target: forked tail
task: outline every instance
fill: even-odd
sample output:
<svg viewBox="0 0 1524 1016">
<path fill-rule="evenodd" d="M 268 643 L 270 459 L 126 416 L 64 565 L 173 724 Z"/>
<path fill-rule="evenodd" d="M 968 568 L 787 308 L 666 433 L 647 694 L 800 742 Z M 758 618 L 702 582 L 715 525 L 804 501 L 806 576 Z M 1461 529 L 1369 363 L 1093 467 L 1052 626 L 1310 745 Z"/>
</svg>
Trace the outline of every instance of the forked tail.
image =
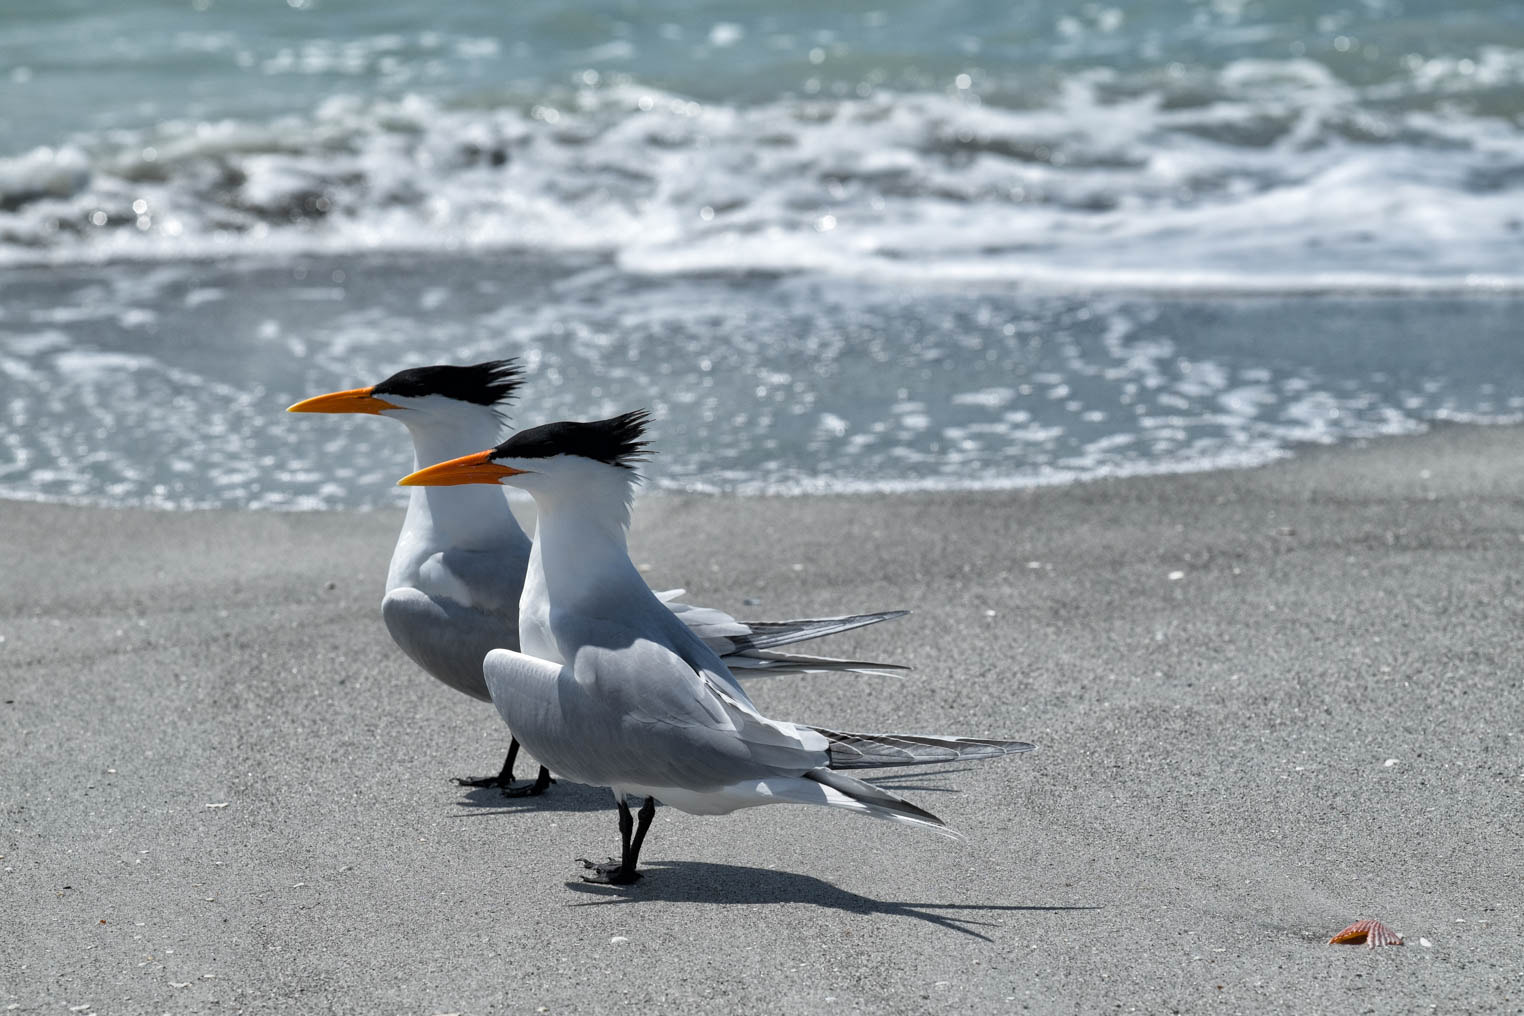
<svg viewBox="0 0 1524 1016">
<path fill-rule="evenodd" d="M 828 739 L 829 766 L 832 770 L 897 767 L 963 761 L 983 760 L 1034 750 L 1034 745 L 1025 742 L 996 739 L 910 735 L 881 735 L 840 732 L 819 728 L 811 728 Z"/>
<path fill-rule="evenodd" d="M 909 611 L 897 610 L 835 617 L 778 621 L 740 621 L 719 609 L 691 605 L 677 600 L 684 590 L 676 589 L 657 593 L 658 598 L 740 678 L 788 674 L 842 672 L 889 674 L 910 670 L 903 665 L 778 652 L 779 647 L 841 633 L 908 615 Z"/>
<path fill-rule="evenodd" d="M 759 676 L 829 672 L 849 672 L 898 676 L 911 668 L 903 665 L 786 653 L 764 650 L 753 650 L 742 653 L 722 656 L 723 661 L 736 677 L 743 680 Z"/>
<path fill-rule="evenodd" d="M 829 805 L 858 811 L 883 820 L 922 827 L 955 840 L 963 840 L 965 836 L 931 813 L 895 795 L 850 776 L 828 769 L 815 769 L 803 774 L 804 778 L 815 782 L 826 788 Z"/>
<path fill-rule="evenodd" d="M 828 618 L 790 620 L 777 622 L 753 621 L 740 622 L 750 630 L 747 634 L 729 636 L 730 645 L 729 654 L 754 652 L 837 634 L 908 615 L 907 609 Z"/>
</svg>

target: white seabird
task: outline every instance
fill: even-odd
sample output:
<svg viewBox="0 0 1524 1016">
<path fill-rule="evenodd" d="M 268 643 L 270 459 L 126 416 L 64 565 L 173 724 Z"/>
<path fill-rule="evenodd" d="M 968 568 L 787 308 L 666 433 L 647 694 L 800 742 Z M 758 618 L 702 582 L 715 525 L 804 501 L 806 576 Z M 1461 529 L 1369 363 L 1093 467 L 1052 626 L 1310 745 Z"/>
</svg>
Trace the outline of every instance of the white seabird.
<svg viewBox="0 0 1524 1016">
<path fill-rule="evenodd" d="M 621 857 L 600 865 L 582 861 L 594 881 L 628 885 L 638 879 L 638 854 L 658 800 L 691 814 L 720 814 L 762 804 L 795 803 L 837 807 L 958 837 L 942 820 L 902 798 L 845 774 L 843 770 L 990 758 L 1033 749 L 1027 742 L 959 737 L 854 734 L 769 719 L 759 712 L 723 662 L 652 594 L 628 556 L 626 541 L 636 462 L 644 453 L 644 412 L 588 423 L 555 423 L 520 432 L 494 448 L 419 470 L 399 481 L 403 485 L 507 484 L 529 491 L 537 505 L 537 523 L 519 615 L 521 651 L 494 649 L 483 666 L 491 698 L 515 737 L 555 772 L 570 780 L 612 788 L 620 811 Z M 626 798 L 645 798 L 636 822 Z"/>
<path fill-rule="evenodd" d="M 504 489 L 463 486 L 414 489 L 389 567 L 381 615 L 394 641 L 418 666 L 448 686 L 481 701 L 491 700 L 482 673 L 482 659 L 494 648 L 519 649 L 519 605 L 532 545 L 512 511 Z M 522 371 L 512 358 L 467 365 L 437 365 L 403 370 L 372 386 L 318 395 L 290 406 L 288 412 L 370 414 L 396 419 L 408 427 L 413 443 L 415 470 L 499 443 L 504 435 L 507 408 L 523 381 Z M 781 653 L 779 647 L 902 616 L 906 611 L 775 622 L 741 622 L 722 611 L 674 601 L 681 589 L 659 594 L 668 609 L 737 671 L 776 674 L 834 670 L 871 671 L 905 670 L 901 666 Z M 461 786 L 500 786 L 509 797 L 543 793 L 551 779 L 543 766 L 533 783 L 512 786 L 518 741 L 511 741 L 501 772 L 493 776 L 456 779 Z"/>
</svg>

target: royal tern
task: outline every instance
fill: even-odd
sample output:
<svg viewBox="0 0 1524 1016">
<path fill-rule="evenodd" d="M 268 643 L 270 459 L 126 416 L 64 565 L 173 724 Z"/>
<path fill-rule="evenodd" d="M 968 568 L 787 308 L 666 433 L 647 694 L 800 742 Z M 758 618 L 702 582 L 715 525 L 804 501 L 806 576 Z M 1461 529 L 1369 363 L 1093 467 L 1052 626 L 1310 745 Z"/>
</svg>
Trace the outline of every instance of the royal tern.
<svg viewBox="0 0 1524 1016">
<path fill-rule="evenodd" d="M 845 774 L 843 770 L 990 758 L 1033 749 L 1027 742 L 957 737 L 853 734 L 769 719 L 759 712 L 721 659 L 667 610 L 648 588 L 628 556 L 626 539 L 636 475 L 632 464 L 644 456 L 646 414 L 638 412 L 592 423 L 554 423 L 520 432 L 494 448 L 416 471 L 399 482 L 405 486 L 503 484 L 529 491 L 536 502 L 537 523 L 520 612 L 520 650 L 494 649 L 483 666 L 493 702 L 516 737 L 545 764 L 566 779 L 612 789 L 619 808 L 621 857 L 600 865 L 583 860 L 592 881 L 627 885 L 639 878 L 638 857 L 657 800 L 693 814 L 720 814 L 767 803 L 803 803 L 841 808 L 958 837 L 942 820 L 902 798 Z M 637 821 L 626 802 L 644 797 Z"/>
<path fill-rule="evenodd" d="M 490 698 L 482 673 L 482 660 L 492 648 L 519 649 L 519 604 L 532 544 L 512 512 L 505 489 L 466 487 L 414 489 L 390 563 L 382 609 L 384 622 L 395 643 L 421 668 L 450 687 L 485 702 Z M 507 410 L 522 382 L 522 371 L 513 359 L 466 365 L 438 365 L 403 370 L 372 386 L 318 395 L 290 406 L 288 412 L 372 414 L 400 420 L 412 434 L 415 470 L 496 444 L 503 437 Z M 886 671 L 906 669 L 900 666 L 781 653 L 779 647 L 902 616 L 905 611 L 777 622 L 741 622 L 722 611 L 673 601 L 680 589 L 661 594 L 670 611 L 740 672 L 773 674 L 834 670 Z M 498 775 L 456 780 L 463 786 L 499 786 L 512 797 L 543 792 L 551 780 L 543 766 L 532 785 L 512 786 L 518 742 L 514 740 Z"/>
</svg>

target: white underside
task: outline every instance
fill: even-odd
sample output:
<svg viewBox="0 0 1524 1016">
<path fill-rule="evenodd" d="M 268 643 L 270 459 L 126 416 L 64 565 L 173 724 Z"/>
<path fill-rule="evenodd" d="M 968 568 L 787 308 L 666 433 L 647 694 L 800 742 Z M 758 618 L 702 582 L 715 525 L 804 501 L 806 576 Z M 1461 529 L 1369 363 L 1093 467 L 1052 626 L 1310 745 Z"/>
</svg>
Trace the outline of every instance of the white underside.
<svg viewBox="0 0 1524 1016">
<path fill-rule="evenodd" d="M 702 815 L 722 815 L 746 808 L 785 803 L 834 806 L 866 811 L 862 806 L 839 792 L 808 779 L 783 777 L 740 782 L 716 790 L 704 792 L 672 787 L 645 787 L 631 784 L 619 785 L 612 788 L 615 794 L 637 797 L 653 797 L 661 803 L 689 814 Z"/>
<path fill-rule="evenodd" d="M 746 808 L 777 804 L 795 804 L 833 807 L 888 821 L 931 831 L 950 839 L 963 840 L 963 835 L 951 827 L 934 825 L 865 804 L 810 779 L 785 777 L 735 783 L 714 791 L 700 792 L 679 788 L 645 787 L 628 784 L 612 786 L 616 801 L 626 797 L 653 797 L 660 803 L 689 814 L 702 815 L 722 815 Z"/>
</svg>

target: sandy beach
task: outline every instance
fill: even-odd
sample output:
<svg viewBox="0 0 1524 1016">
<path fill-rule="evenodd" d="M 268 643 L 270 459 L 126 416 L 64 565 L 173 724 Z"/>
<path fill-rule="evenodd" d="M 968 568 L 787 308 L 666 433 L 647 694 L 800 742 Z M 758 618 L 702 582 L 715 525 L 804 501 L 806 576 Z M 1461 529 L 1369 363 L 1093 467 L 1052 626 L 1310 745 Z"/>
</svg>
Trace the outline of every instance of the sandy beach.
<svg viewBox="0 0 1524 1016">
<path fill-rule="evenodd" d="M 819 644 L 821 651 L 911 663 L 909 678 L 811 676 L 752 682 L 758 704 L 775 716 L 855 729 L 1017 736 L 1037 743 L 1037 753 L 949 772 L 893 775 L 885 780 L 966 833 L 966 844 L 820 809 L 769 807 L 716 820 L 659 811 L 645 850 L 647 878 L 631 890 L 581 885 L 575 857 L 603 858 L 618 842 L 608 793 L 563 782 L 543 799 L 517 803 L 448 780 L 494 769 L 507 738 L 494 713 L 424 676 L 389 643 L 377 606 L 399 513 L 165 513 L 0 503 L 0 751 L 1 1005 L 9 1011 L 438 1013 L 643 1012 L 1524 1012 L 1524 688 L 1524 429 L 1455 427 L 1365 446 L 1310 450 L 1261 470 L 1122 480 L 1004 493 L 779 499 L 652 496 L 638 503 L 631 550 L 654 584 L 756 619 L 905 606 L 912 617 Z M 1407 937 L 1402 949 L 1328 947 L 1329 935 L 1361 917 L 1379 918 Z"/>
</svg>

